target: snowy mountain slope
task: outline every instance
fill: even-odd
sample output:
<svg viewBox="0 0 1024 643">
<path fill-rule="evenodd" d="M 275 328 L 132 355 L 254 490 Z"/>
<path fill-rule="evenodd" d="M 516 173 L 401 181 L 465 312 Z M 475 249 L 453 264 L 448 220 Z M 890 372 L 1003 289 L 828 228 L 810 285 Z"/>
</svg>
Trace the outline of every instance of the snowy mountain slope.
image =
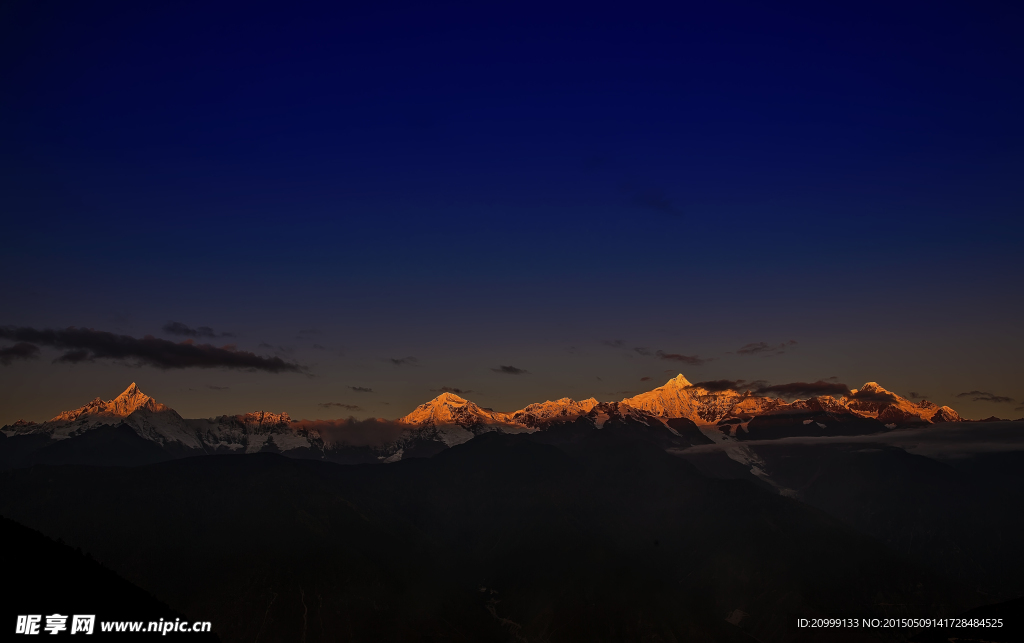
<svg viewBox="0 0 1024 643">
<path fill-rule="evenodd" d="M 530 431 L 530 427 L 512 421 L 509 414 L 499 413 L 480 407 L 474 403 L 446 391 L 430 401 L 419 406 L 397 422 L 415 427 L 415 436 L 421 439 L 435 439 L 450 447 L 466 442 L 479 434 L 491 431 L 499 431 L 507 433 L 518 433 Z"/>
<path fill-rule="evenodd" d="M 935 422 L 960 421 L 960 416 L 948 406 L 941 407 L 925 399 L 920 403 L 915 403 L 885 389 L 875 382 L 867 382 L 859 389 L 852 390 L 851 395 L 842 399 L 841 403 L 853 412 L 864 417 L 875 418 L 887 425 L 925 424 Z"/>
<path fill-rule="evenodd" d="M 159 403 L 142 392 L 134 382 L 128 388 L 115 398 L 105 401 L 98 397 L 82 407 L 61 413 L 45 423 L 16 428 L 15 433 L 44 433 L 56 440 L 66 439 L 100 425 L 115 425 L 123 423 L 129 425 L 142 437 L 164 445 L 177 442 L 187 448 L 201 448 L 201 444 L 186 420 L 168 406 Z"/>
<path fill-rule="evenodd" d="M 680 373 L 664 385 L 656 388 L 651 391 L 621 400 L 622 404 L 647 412 L 656 417 L 686 418 L 699 424 L 706 422 L 701 416 L 701 405 L 693 396 L 690 391 L 691 383 Z"/>
<path fill-rule="evenodd" d="M 506 416 L 511 422 L 535 428 L 541 428 L 554 422 L 568 421 L 587 414 L 599 403 L 595 398 L 590 398 L 580 401 L 576 401 L 569 398 L 561 398 L 557 400 L 531 404 Z"/>
<path fill-rule="evenodd" d="M 258 452 L 271 442 L 282 451 L 301 448 L 311 448 L 312 444 L 307 431 L 291 420 L 287 413 L 275 413 L 263 411 L 238 415 L 228 415 L 205 419 L 191 419 L 187 422 L 208 450 L 251 453 Z"/>
</svg>

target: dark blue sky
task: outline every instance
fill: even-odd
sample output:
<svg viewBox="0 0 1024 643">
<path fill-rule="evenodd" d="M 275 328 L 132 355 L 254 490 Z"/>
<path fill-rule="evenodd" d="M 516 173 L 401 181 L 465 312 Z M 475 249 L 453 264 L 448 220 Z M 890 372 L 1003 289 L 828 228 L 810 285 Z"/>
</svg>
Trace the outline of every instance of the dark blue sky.
<svg viewBox="0 0 1024 643">
<path fill-rule="evenodd" d="M 974 403 L 955 394 L 978 389 L 1024 402 L 1020 239 L 1024 230 L 1024 20 L 1017 4 L 720 3 L 679 6 L 454 3 L 362 7 L 238 6 L 7 2 L 0 9 L 0 202 L 4 236 L 1 324 L 39 328 L 85 327 L 142 337 L 173 321 L 232 333 L 239 348 L 288 359 L 307 368 L 305 375 L 203 370 L 166 371 L 107 362 L 53 365 L 54 352 L 0 366 L 0 421 L 44 417 L 97 395 L 110 398 L 131 381 L 188 416 L 266 407 L 308 417 L 327 414 L 320 402 L 358 403 L 366 415 L 399 416 L 443 385 L 478 391 L 469 397 L 502 410 L 560 395 L 611 399 L 681 370 L 693 381 L 720 377 L 790 381 L 836 376 L 855 387 L 872 378 L 899 392 L 919 391 L 973 415 L 1021 416 L 1009 403 Z M 778 344 L 797 341 L 784 355 L 741 357 L 734 351 L 750 343 Z M 698 357 L 706 363 L 682 365 L 639 355 L 635 346 Z M 492 371 L 511 364 L 530 372 L 514 377 Z M 349 385 L 375 389 L 353 402 Z M 388 360 L 411 356 L 416 365 L 396 366 Z"/>
</svg>

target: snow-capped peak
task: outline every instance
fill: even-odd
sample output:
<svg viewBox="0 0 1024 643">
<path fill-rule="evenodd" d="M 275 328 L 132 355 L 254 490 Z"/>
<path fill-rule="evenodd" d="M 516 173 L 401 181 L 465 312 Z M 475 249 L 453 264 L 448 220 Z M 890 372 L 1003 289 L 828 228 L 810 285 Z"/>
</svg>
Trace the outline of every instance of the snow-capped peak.
<svg viewBox="0 0 1024 643">
<path fill-rule="evenodd" d="M 126 417 L 138 409 L 144 407 L 154 411 L 167 409 L 145 394 L 138 388 L 137 384 L 133 382 L 128 388 L 115 398 L 108 403 L 108 408 L 112 414 L 122 417 Z"/>
<path fill-rule="evenodd" d="M 449 392 L 445 392 L 430 401 L 419 406 L 406 416 L 399 419 L 401 423 L 425 426 L 459 425 L 464 427 L 472 425 L 504 423 L 507 421 L 505 414 L 497 413 L 480 407 L 474 403 Z"/>
<path fill-rule="evenodd" d="M 89 418 L 125 418 L 140 409 L 145 409 L 153 412 L 170 411 L 169 407 L 158 403 L 139 389 L 134 382 L 117 397 L 105 402 L 99 396 L 81 408 L 62 412 L 48 422 L 72 422 Z"/>
<path fill-rule="evenodd" d="M 691 387 L 693 383 L 689 382 L 681 373 L 664 384 L 664 388 L 685 389 Z"/>
<path fill-rule="evenodd" d="M 700 415 L 698 405 L 688 388 L 693 385 L 680 373 L 664 385 L 647 392 L 621 400 L 622 404 L 644 411 L 658 417 L 677 418 L 681 417 L 690 419 L 698 423 L 704 422 Z"/>
<path fill-rule="evenodd" d="M 858 415 L 875 418 L 888 424 L 922 423 L 959 420 L 959 416 L 951 409 L 938 413 L 935 404 L 925 400 L 918 404 L 900 396 L 884 388 L 874 381 L 866 382 L 860 389 L 852 389 L 849 396 L 842 398 L 839 402 Z"/>
<path fill-rule="evenodd" d="M 576 401 L 566 396 L 557 400 L 531 404 L 507 415 L 512 422 L 532 427 L 539 427 L 551 422 L 569 420 L 589 413 L 599 402 L 593 397 L 580 401 Z"/>
<path fill-rule="evenodd" d="M 433 404 L 464 405 L 469 401 L 450 392 L 443 392 L 442 394 L 433 399 L 430 403 Z"/>
</svg>

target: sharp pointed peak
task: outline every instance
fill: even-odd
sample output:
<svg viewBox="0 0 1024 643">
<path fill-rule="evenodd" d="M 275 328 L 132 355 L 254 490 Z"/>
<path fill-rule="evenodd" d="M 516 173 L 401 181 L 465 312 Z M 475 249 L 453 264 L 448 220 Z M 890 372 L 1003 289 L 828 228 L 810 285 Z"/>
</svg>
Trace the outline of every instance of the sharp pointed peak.
<svg viewBox="0 0 1024 643">
<path fill-rule="evenodd" d="M 139 395 L 145 395 L 134 381 L 120 394 L 116 397 L 120 398 L 133 397 Z"/>
<path fill-rule="evenodd" d="M 687 378 L 680 373 L 676 376 L 668 380 L 665 385 L 666 387 L 684 388 L 692 386 L 691 382 L 687 380 Z"/>
</svg>

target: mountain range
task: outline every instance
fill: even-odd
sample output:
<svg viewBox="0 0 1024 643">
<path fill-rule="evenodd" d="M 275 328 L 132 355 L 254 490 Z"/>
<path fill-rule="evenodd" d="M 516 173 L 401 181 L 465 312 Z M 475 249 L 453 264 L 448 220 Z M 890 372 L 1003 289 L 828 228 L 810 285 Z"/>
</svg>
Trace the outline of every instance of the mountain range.
<svg viewBox="0 0 1024 643">
<path fill-rule="evenodd" d="M 532 404 L 512 412 L 498 412 L 446 391 L 396 420 L 293 420 L 288 414 L 263 411 L 190 420 L 143 393 L 135 383 L 107 402 L 99 398 L 40 423 L 22 421 L 0 428 L 0 468 L 10 469 L 37 463 L 135 465 L 194 455 L 276 453 L 295 458 L 325 460 L 344 464 L 391 463 L 414 457 L 429 457 L 486 433 L 537 434 L 539 440 L 553 444 L 577 441 L 593 430 L 622 432 L 670 450 L 717 444 L 728 459 L 742 466 L 749 475 L 784 492 L 769 476 L 760 455 L 743 444 L 752 440 L 820 436 L 864 435 L 962 420 L 955 410 L 926 401 L 915 403 L 870 382 L 842 397 L 820 396 L 790 401 L 732 389 L 716 390 L 690 383 L 681 373 L 658 388 L 615 402 L 600 402 L 594 398 L 578 401 L 566 398 Z"/>
<path fill-rule="evenodd" d="M 446 392 L 397 420 L 304 421 L 268 411 L 189 420 L 132 386 L 110 401 L 97 400 L 38 424 L 20 421 L 0 433 L 0 514 L 82 552 L 171 608 L 195 620 L 209 620 L 224 641 L 432 640 L 531 641 L 906 641 L 912 629 L 828 632 L 796 628 L 797 618 L 946 616 L 1020 597 L 1024 556 L 1018 544 L 1024 516 L 1011 508 L 1024 502 L 1024 440 L 1020 422 L 962 423 L 953 409 L 907 400 L 871 382 L 843 396 L 788 401 L 747 392 L 695 386 L 680 374 L 652 391 L 618 401 L 558 399 L 503 414 Z M 984 640 L 1009 641 L 1001 632 L 985 632 Z"/>
<path fill-rule="evenodd" d="M 681 373 L 656 389 L 616 402 L 600 402 L 594 398 L 578 401 L 566 398 L 532 404 L 512 412 L 496 412 L 447 391 L 394 421 L 370 420 L 371 425 L 391 428 L 392 437 L 385 431 L 368 447 L 378 461 L 393 462 L 423 450 L 434 451 L 455 446 L 485 432 L 522 433 L 542 431 L 568 424 L 581 424 L 600 430 L 610 418 L 658 428 L 676 437 L 683 426 L 712 436 L 723 431 L 739 439 L 751 436 L 752 427 L 801 419 L 794 435 L 830 435 L 843 430 L 836 425 L 856 425 L 859 434 L 962 420 L 955 410 L 926 401 L 915 403 L 871 382 L 843 397 L 821 396 L 791 401 L 729 389 L 716 391 L 690 383 Z M 249 453 L 271 451 L 308 457 L 368 446 L 355 443 L 344 431 L 331 431 L 349 421 L 298 421 L 286 414 L 265 411 L 186 420 L 173 409 L 152 399 L 133 383 L 119 395 L 105 402 L 100 398 L 41 423 L 19 421 L 0 429 L 7 438 L 31 436 L 53 442 L 81 436 L 97 427 L 127 425 L 140 437 L 176 454 Z"/>
</svg>

